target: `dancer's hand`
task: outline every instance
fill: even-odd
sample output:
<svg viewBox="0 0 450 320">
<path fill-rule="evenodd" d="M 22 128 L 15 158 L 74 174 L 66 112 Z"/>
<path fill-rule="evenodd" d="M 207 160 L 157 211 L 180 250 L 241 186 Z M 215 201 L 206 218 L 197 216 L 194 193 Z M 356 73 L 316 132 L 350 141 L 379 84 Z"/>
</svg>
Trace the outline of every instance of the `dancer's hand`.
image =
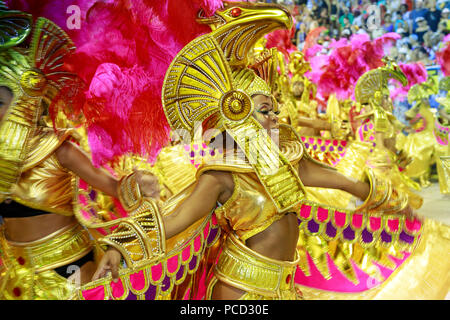
<svg viewBox="0 0 450 320">
<path fill-rule="evenodd" d="M 112 278 L 114 282 L 118 282 L 119 275 L 118 271 L 120 263 L 122 257 L 120 252 L 114 248 L 109 248 L 104 255 L 101 260 L 96 271 L 93 276 L 92 280 L 94 281 L 101 278 L 106 277 L 109 272 L 111 272 Z"/>
<path fill-rule="evenodd" d="M 160 188 L 159 183 L 157 177 L 149 172 L 139 171 L 141 170 L 135 170 L 136 174 L 136 180 L 140 187 L 143 196 L 152 198 L 155 200 L 159 200 L 160 194 Z"/>
</svg>

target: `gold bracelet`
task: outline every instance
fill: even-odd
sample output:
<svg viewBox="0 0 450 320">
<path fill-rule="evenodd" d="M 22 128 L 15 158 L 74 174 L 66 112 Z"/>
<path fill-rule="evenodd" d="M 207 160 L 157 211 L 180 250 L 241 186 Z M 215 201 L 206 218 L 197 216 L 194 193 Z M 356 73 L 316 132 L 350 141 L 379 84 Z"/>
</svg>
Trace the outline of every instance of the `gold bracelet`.
<svg viewBox="0 0 450 320">
<path fill-rule="evenodd" d="M 118 185 L 118 196 L 121 203 L 125 210 L 129 212 L 136 210 L 143 203 L 143 199 L 141 191 L 136 179 L 136 172 L 128 175 L 121 178 Z"/>
<path fill-rule="evenodd" d="M 395 188 L 393 188 L 391 182 L 376 176 L 371 169 L 367 169 L 366 173 L 370 186 L 370 191 L 369 195 L 362 205 L 357 208 L 356 211 L 363 211 L 375 214 L 394 214 L 404 209 L 408 204 L 408 195 L 400 192 Z"/>
</svg>

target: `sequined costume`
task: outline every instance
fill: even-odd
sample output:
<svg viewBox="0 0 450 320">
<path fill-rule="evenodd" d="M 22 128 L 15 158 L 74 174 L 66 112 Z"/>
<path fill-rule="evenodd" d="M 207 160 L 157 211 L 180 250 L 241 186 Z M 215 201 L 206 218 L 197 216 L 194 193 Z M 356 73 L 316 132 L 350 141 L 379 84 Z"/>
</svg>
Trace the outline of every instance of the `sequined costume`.
<svg viewBox="0 0 450 320">
<path fill-rule="evenodd" d="M 420 290 L 425 286 L 422 279 L 429 283 L 428 298 L 440 297 L 448 291 L 448 261 L 442 261 L 432 269 L 436 278 L 425 277 L 425 269 L 437 261 L 443 251 L 448 250 L 448 231 L 437 224 L 427 222 L 424 227 L 418 220 L 408 220 L 398 213 L 410 202 L 407 194 L 399 192 L 393 183 L 367 171 L 366 177 L 370 183 L 371 191 L 365 202 L 355 211 L 346 210 L 309 201 L 304 187 L 294 167 L 304 157 L 309 157 L 299 136 L 289 125 L 280 130 L 280 147 L 278 148 L 252 117 L 253 107 L 251 94 L 271 94 L 266 82 L 247 68 L 246 51 L 265 32 L 292 24 L 290 17 L 281 7 L 259 4 L 229 3 L 206 20 L 214 26 L 213 31 L 193 40 L 178 53 L 167 71 L 162 94 L 164 110 L 173 130 L 185 130 L 192 138 L 198 130 L 218 129 L 212 136 L 225 131 L 240 148 L 227 150 L 222 158 L 209 161 L 199 168 L 197 175 L 208 169 L 232 172 L 236 187 L 230 199 L 205 218 L 200 220 L 174 239 L 165 239 L 162 217 L 171 214 L 181 201 L 191 193 L 196 184 L 190 185 L 159 208 L 151 200 L 139 198 L 130 180 L 130 206 L 137 204 L 135 214 L 122 222 L 114 232 L 100 241 L 117 249 L 125 259 L 127 267 L 119 270 L 119 282 L 113 283 L 110 276 L 84 286 L 77 294 L 76 299 L 196 299 L 210 298 L 211 291 L 218 279 L 246 292 L 241 299 L 289 299 L 298 298 L 296 287 L 300 285 L 305 297 L 312 298 L 326 294 L 339 296 L 348 293 L 353 298 L 363 297 L 372 288 L 387 294 L 401 294 L 406 285 L 400 282 L 417 283 Z M 290 261 L 277 261 L 260 255 L 245 246 L 245 239 L 263 230 L 289 210 L 297 212 L 300 234 L 298 254 Z M 431 253 L 422 266 L 413 264 L 424 256 L 424 251 Z M 406 289 L 403 296 L 419 293 Z M 89 205 L 80 205 L 80 210 L 88 210 Z M 244 214 L 243 208 L 249 209 L 250 215 Z M 88 188 L 79 196 L 90 193 Z"/>
<path fill-rule="evenodd" d="M 0 86 L 9 89 L 13 96 L 12 102 L 1 121 L 0 134 L 0 214 L 4 219 L 27 217 L 52 213 L 77 218 L 70 224 L 42 238 L 27 243 L 8 240 L 6 225 L 0 227 L 0 299 L 68 299 L 79 286 L 76 278 L 70 282 L 66 277 L 87 262 L 95 262 L 101 253 L 94 239 L 109 232 L 107 222 L 128 215 L 120 201 L 126 202 L 123 197 L 117 199 L 107 196 L 98 190 L 93 190 L 87 197 L 96 200 L 95 207 L 98 211 L 90 215 L 78 212 L 74 198 L 85 185 L 76 184 L 79 178 L 60 164 L 55 152 L 67 140 L 81 144 L 83 149 L 88 148 L 87 139 L 82 128 L 77 129 L 68 127 L 69 120 L 63 116 L 57 118 L 58 128 L 54 128 L 49 115 L 50 106 L 62 102 L 69 108 L 71 94 L 81 87 L 80 79 L 64 65 L 65 60 L 76 48 L 66 33 L 49 20 L 39 17 L 33 27 L 31 14 L 6 9 L 2 3 L 0 23 L 15 32 L 2 34 L 0 46 Z M 153 167 L 140 157 L 124 157 L 109 168 L 112 174 L 118 177 L 130 175 L 134 167 L 154 172 L 161 182 L 163 199 L 178 191 L 194 180 L 195 169 L 179 144 L 164 149 Z M 29 50 L 20 45 L 26 40 L 31 40 Z M 59 127 L 62 122 L 67 126 Z"/>
<path fill-rule="evenodd" d="M 389 95 L 389 91 L 387 87 L 387 78 L 392 77 L 404 83 L 407 81 L 405 76 L 399 67 L 392 62 L 388 61 L 385 67 L 381 67 L 366 73 L 359 79 L 355 87 L 355 98 L 357 102 L 361 104 L 363 109 L 357 118 L 361 122 L 356 135 L 360 141 L 365 141 L 373 144 L 373 149 L 367 161 L 367 165 L 373 168 L 378 174 L 383 175 L 404 192 L 408 192 L 413 202 L 413 208 L 420 208 L 423 201 L 420 196 L 416 195 L 412 190 L 420 190 L 420 186 L 403 173 L 399 171 L 397 160 L 396 138 L 400 130 L 398 126 L 399 122 L 392 114 L 392 103 L 385 100 Z"/>
<path fill-rule="evenodd" d="M 49 20 L 39 17 L 33 27 L 31 15 L 16 11 L 7 11 L 5 6 L 1 14 L 1 23 L 15 29 L 15 36 L 5 37 L 0 49 L 1 64 L 0 85 L 9 88 L 13 94 L 13 101 L 1 122 L 0 134 L 1 166 L 0 191 L 2 215 L 12 213 L 14 217 L 23 214 L 27 211 L 56 213 L 69 216 L 73 215 L 72 200 L 73 193 L 72 184 L 73 175 L 61 167 L 54 153 L 61 144 L 76 135 L 70 129 L 55 131 L 50 127 L 46 126 L 42 116 L 48 106 L 63 88 L 76 82 L 76 77 L 65 69 L 61 61 L 73 51 L 73 44 L 64 32 Z M 76 286 L 54 271 L 58 268 L 72 264 L 92 253 L 94 246 L 87 231 L 78 224 L 74 224 L 57 231 L 42 239 L 25 243 L 6 240 L 4 227 L 1 231 L 0 298 L 5 299 L 67 299 Z M 27 50 L 17 46 L 31 36 L 31 47 Z"/>
<path fill-rule="evenodd" d="M 437 117 L 433 115 L 428 101 L 430 96 L 438 94 L 439 87 L 444 91 L 448 91 L 448 83 L 446 88 L 445 83 L 449 81 L 444 78 L 440 81 L 439 86 L 435 79 L 431 77 L 425 82 L 412 86 L 408 93 L 408 102 L 414 106 L 404 114 L 410 122 L 413 131 L 405 139 L 401 147 L 404 153 L 410 157 L 411 161 L 405 168 L 405 174 L 412 178 L 418 179 L 421 186 L 426 187 L 430 186 L 431 165 L 436 164 L 437 169 L 441 194 L 445 194 L 450 192 L 448 188 L 448 182 L 444 174 L 444 166 L 440 158 L 447 156 L 448 139 L 448 135 L 450 131 L 448 124 L 445 123 L 445 117 Z M 445 105 L 445 99 L 437 98 Z"/>
</svg>

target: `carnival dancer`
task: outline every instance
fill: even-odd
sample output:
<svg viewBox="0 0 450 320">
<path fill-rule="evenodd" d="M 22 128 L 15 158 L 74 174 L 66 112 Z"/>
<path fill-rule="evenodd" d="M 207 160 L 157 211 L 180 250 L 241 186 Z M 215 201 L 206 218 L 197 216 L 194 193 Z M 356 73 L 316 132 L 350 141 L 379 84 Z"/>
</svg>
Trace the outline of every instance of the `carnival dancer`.
<svg viewBox="0 0 450 320">
<path fill-rule="evenodd" d="M 118 280 L 119 261 L 123 257 L 130 270 L 135 270 L 151 261 L 161 261 L 165 256 L 166 240 L 180 234 L 195 222 L 209 215 L 214 209 L 219 225 L 224 233 L 222 250 L 208 285 L 206 299 L 298 299 L 293 280 L 299 260 L 297 249 L 299 232 L 296 212 L 307 196 L 304 186 L 312 186 L 344 190 L 365 202 L 358 210 L 367 214 L 390 212 L 402 215 L 412 215 L 407 195 L 400 193 L 387 181 L 380 180 L 368 170 L 367 181 L 355 181 L 313 160 L 306 153 L 299 137 L 291 127 L 278 124 L 276 102 L 267 83 L 247 67 L 246 54 L 251 46 L 265 33 L 280 27 L 289 28 L 292 23 L 289 13 L 281 7 L 272 5 L 237 3 L 225 3 L 223 8 L 206 20 L 215 25 L 214 31 L 193 40 L 179 52 L 167 71 L 162 94 L 165 113 L 173 130 L 185 130 L 193 137 L 201 127 L 207 141 L 232 141 L 225 146 L 223 159 L 213 161 L 199 168 L 196 182 L 187 192 L 187 196 L 179 203 L 168 210 L 163 208 L 164 215 L 152 201 L 138 196 L 140 192 L 132 193 L 136 210 L 143 206 L 150 214 L 137 214 L 100 241 L 109 246 L 94 277 L 95 282 L 112 270 L 113 279 Z M 130 181 L 129 190 L 139 190 L 136 185 Z M 278 130 L 279 144 L 275 137 Z"/>
<path fill-rule="evenodd" d="M 65 67 L 64 60 L 75 50 L 72 41 L 58 26 L 44 18 L 38 18 L 33 26 L 33 16 L 24 12 L 8 10 L 1 2 L 1 24 L 7 26 L 12 32 L 3 30 L 0 46 L 0 164 L 0 215 L 3 219 L 0 238 L 0 299 L 67 299 L 82 284 L 90 280 L 95 270 L 98 251 L 92 236 L 74 216 L 73 199 L 74 192 L 73 179 L 77 176 L 109 196 L 120 199 L 120 177 L 115 177 L 101 168 L 94 167 L 88 155 L 75 144 L 77 136 L 73 128 L 60 128 L 55 131 L 48 116 L 50 107 L 56 103 L 71 104 L 71 96 L 80 86 L 79 79 Z M 157 196 L 158 191 L 155 177 L 148 175 L 141 178 L 140 171 L 137 178 L 141 184 L 142 191 L 150 196 Z"/>
<path fill-rule="evenodd" d="M 388 86 L 388 78 L 394 78 L 406 85 L 407 80 L 404 74 L 394 61 L 386 60 L 386 66 L 382 67 L 366 72 L 358 81 L 355 87 L 355 99 L 361 106 L 361 113 L 354 118 L 359 120 L 361 124 L 357 130 L 357 138 L 373 144 L 374 148 L 369 157 L 367 164 L 373 168 L 377 173 L 384 176 L 388 179 L 401 190 L 408 193 L 415 209 L 420 208 L 423 201 L 421 197 L 411 190 L 420 190 L 420 186 L 408 177 L 398 169 L 399 153 L 396 146 L 396 135 L 397 135 L 395 123 L 398 121 L 392 113 L 393 107 Z"/>
</svg>

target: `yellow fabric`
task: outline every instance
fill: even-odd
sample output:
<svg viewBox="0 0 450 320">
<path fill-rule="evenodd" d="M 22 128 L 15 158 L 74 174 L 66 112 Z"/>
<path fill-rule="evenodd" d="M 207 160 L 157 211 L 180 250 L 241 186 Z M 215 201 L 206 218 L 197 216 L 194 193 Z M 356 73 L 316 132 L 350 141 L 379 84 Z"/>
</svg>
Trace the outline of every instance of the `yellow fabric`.
<svg viewBox="0 0 450 320">
<path fill-rule="evenodd" d="M 42 239 L 33 242 L 21 243 L 7 241 L 4 236 L 3 231 L 0 237 L 0 245 L 1 259 L 4 265 L 0 267 L 0 286 L 0 299 L 67 299 L 72 293 L 76 286 L 52 270 L 55 268 L 69 264 L 81 258 L 90 252 L 93 248 L 87 231 L 78 224 L 75 224 L 64 228 Z"/>
<path fill-rule="evenodd" d="M 395 155 L 387 149 L 375 147 L 375 149 L 369 157 L 367 164 L 371 167 L 376 175 L 391 180 L 392 186 L 401 191 L 407 193 L 409 197 L 409 203 L 415 210 L 421 207 L 423 202 L 423 198 L 411 190 L 414 189 L 420 189 L 419 185 L 403 173 L 399 171 L 398 167 L 395 162 Z"/>
<path fill-rule="evenodd" d="M 57 134 L 50 128 L 45 128 L 39 127 L 28 144 L 27 158 L 23 166 L 23 170 L 18 181 L 12 186 L 10 198 L 26 206 L 36 209 L 69 216 L 73 214 L 72 203 L 72 174 L 61 166 L 58 161 L 54 152 L 71 134 L 71 130 L 64 130 Z"/>
<path fill-rule="evenodd" d="M 207 297 L 210 299 L 216 279 L 247 292 L 240 299 L 249 300 L 260 298 L 269 299 L 295 300 L 298 298 L 294 286 L 294 276 L 298 261 L 282 261 L 271 259 L 261 255 L 245 246 L 233 233 L 230 233 L 224 243 L 223 250 L 215 267 L 214 272 L 214 279 L 209 283 Z"/>
<path fill-rule="evenodd" d="M 411 158 L 412 158 L 412 162 L 407 165 L 405 169 L 405 174 L 412 178 L 418 178 L 429 173 L 430 169 L 433 159 L 433 154 L 436 143 L 435 138 L 431 130 L 423 130 L 423 131 L 416 133 L 409 134 L 406 138 L 402 148 L 405 153 Z"/>
<path fill-rule="evenodd" d="M 253 173 L 232 173 L 235 185 L 233 194 L 229 200 L 221 207 L 215 211 L 219 224 L 222 228 L 228 231 L 234 230 L 240 238 L 244 241 L 267 228 L 275 221 L 283 217 L 285 213 L 278 213 L 276 208 L 264 188 L 259 181 L 258 177 Z"/>
<path fill-rule="evenodd" d="M 328 291 L 324 291 L 302 286 L 298 286 L 306 300 L 366 300 L 370 299 L 385 300 L 427 300 L 444 299 L 450 292 L 450 260 L 446 258 L 450 249 L 450 228 L 438 222 L 430 220 L 425 220 L 422 235 L 417 246 L 412 252 L 411 256 L 386 280 L 379 286 L 363 292 L 355 293 L 343 293 Z"/>
<path fill-rule="evenodd" d="M 348 147 L 344 156 L 336 166 L 337 171 L 351 178 L 361 180 L 364 175 L 364 169 L 366 165 L 366 161 L 369 155 L 370 149 L 370 145 L 367 143 L 356 141 L 352 141 Z M 308 194 L 308 199 L 315 202 L 336 207 L 345 208 L 349 205 L 352 198 L 352 195 L 344 191 L 332 189 L 313 187 L 306 187 Z"/>
</svg>

